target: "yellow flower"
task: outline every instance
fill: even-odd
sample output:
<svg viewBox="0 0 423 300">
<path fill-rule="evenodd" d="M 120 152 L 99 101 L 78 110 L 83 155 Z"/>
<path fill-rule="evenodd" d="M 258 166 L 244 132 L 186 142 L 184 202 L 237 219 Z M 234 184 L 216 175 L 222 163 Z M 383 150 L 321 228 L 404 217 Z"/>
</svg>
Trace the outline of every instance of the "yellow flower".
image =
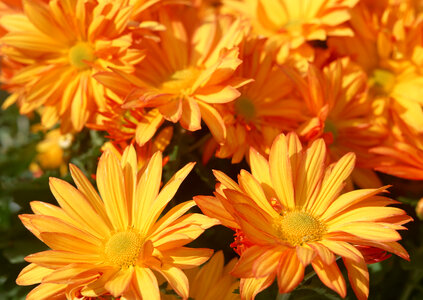
<svg viewBox="0 0 423 300">
<path fill-rule="evenodd" d="M 8 32 L 0 41 L 2 45 L 1 53 L 6 60 L 10 60 L 19 66 L 4 84 L 11 93 L 4 107 L 17 101 L 23 115 L 43 106 L 42 122 L 45 127 L 52 127 L 57 121 L 61 120 L 61 128 L 63 132 L 80 131 L 88 120 L 92 120 L 95 112 L 106 108 L 104 96 L 106 89 L 93 78 L 93 73 L 112 67 L 131 72 L 134 64 L 143 58 L 142 52 L 132 48 L 132 35 L 126 31 L 132 8 L 126 4 L 127 1 L 95 1 L 89 3 L 83 0 L 51 1 L 47 3 L 25 0 L 23 4 L 23 13 L 3 16 L 0 23 Z"/>
<path fill-rule="evenodd" d="M 65 157 L 64 150 L 70 147 L 73 137 L 71 134 L 62 135 L 59 129 L 55 129 L 48 132 L 45 136 L 44 140 L 37 144 L 36 148 L 37 154 L 35 161 L 40 165 L 41 169 L 60 169 L 60 173 L 64 176 L 67 172 L 67 169 Z"/>
<path fill-rule="evenodd" d="M 240 57 L 243 62 L 235 73 L 236 77 L 252 78 L 252 82 L 239 88 L 241 95 L 234 101 L 216 106 L 225 123 L 227 133 L 225 143 L 218 148 L 216 156 L 222 158 L 232 157 L 232 162 L 237 163 L 241 161 L 249 148 L 253 147 L 261 153 L 266 155 L 270 152 L 270 147 L 275 137 L 282 132 L 295 129 L 300 121 L 304 121 L 305 112 L 303 103 L 293 98 L 291 94 L 294 85 L 285 74 L 270 53 L 266 51 L 264 44 L 266 40 L 262 39 L 251 39 L 242 44 Z"/>
<path fill-rule="evenodd" d="M 56 296 L 64 296 L 94 297 L 110 294 L 116 297 L 122 296 L 131 299 L 160 299 L 158 284 L 153 270 L 164 276 L 178 295 L 186 299 L 189 293 L 187 278 L 181 269 L 196 267 L 204 262 L 213 254 L 211 249 L 183 247 L 188 243 L 194 240 L 206 229 L 217 223 L 212 219 L 197 213 L 183 214 L 195 205 L 194 201 L 184 202 L 174 207 L 160 218 L 160 216 L 168 202 L 172 199 L 181 183 L 193 167 L 195 163 L 190 163 L 177 172 L 160 191 L 162 168 L 162 152 L 155 153 L 148 163 L 144 172 L 137 172 L 137 157 L 133 147 L 127 147 L 120 161 L 111 151 L 106 151 L 100 158 L 96 178 L 100 196 L 79 169 L 70 164 L 71 173 L 78 189 L 57 178 L 50 178 L 50 187 L 60 207 L 37 201 L 30 203 L 35 214 L 23 215 L 19 216 L 26 227 L 52 249 L 27 256 L 26 260 L 32 264 L 22 270 L 16 282 L 21 285 L 29 285 L 41 283 L 28 295 L 27 299 L 50 299 Z"/>
<path fill-rule="evenodd" d="M 284 67 L 285 71 L 295 83 L 295 90 L 309 111 L 305 114 L 309 119 L 296 129 L 302 139 L 308 142 L 320 138 L 324 139 L 328 147 L 328 153 L 331 161 L 336 161 L 349 152 L 354 152 L 357 156 L 357 167 L 352 174 L 352 181 L 363 188 L 380 186 L 381 182 L 373 171 L 377 163 L 376 155 L 371 153 L 370 149 L 381 144 L 388 135 L 388 129 L 386 125 L 385 115 L 381 118 L 376 102 L 368 96 L 367 76 L 363 71 L 350 63 L 349 59 L 340 59 L 329 64 L 321 70 L 311 63 L 305 74 L 293 68 Z"/>
<path fill-rule="evenodd" d="M 239 280 L 231 275 L 229 273 L 237 262 L 237 258 L 232 259 L 227 265 L 224 265 L 224 256 L 222 251 L 219 251 L 203 266 L 185 271 L 186 274 L 190 283 L 190 293 L 189 295 L 191 299 L 200 300 L 237 300 L 241 299 L 239 293 L 235 293 L 233 292 L 239 288 Z M 178 299 L 175 295 L 162 294 L 162 300 L 175 300 Z"/>
<path fill-rule="evenodd" d="M 224 122 L 213 105 L 219 103 L 226 103 L 232 101 L 240 95 L 237 88 L 246 82 L 241 79 L 233 77 L 234 70 L 240 65 L 237 45 L 242 41 L 244 34 L 242 24 L 228 17 L 211 15 L 208 18 L 196 21 L 196 11 L 191 8 L 182 8 L 162 9 L 158 12 L 158 21 L 167 29 L 158 33 L 161 41 L 147 40 L 142 44 L 146 52 L 146 57 L 137 67 L 133 75 L 115 70 L 115 73 L 98 74 L 97 79 L 126 100 L 122 105 L 125 109 L 140 110 L 145 118 L 144 122 L 139 122 L 136 131 L 136 140 L 139 145 L 146 143 L 165 120 L 175 123 L 179 122 L 184 128 L 190 131 L 200 130 L 202 119 L 219 143 L 223 142 L 226 135 Z M 128 90 L 121 87 L 130 83 L 131 94 L 127 95 Z"/>
<path fill-rule="evenodd" d="M 376 99 L 381 98 L 387 103 L 389 109 L 417 132 L 423 133 L 423 93 L 421 87 L 423 83 L 423 78 L 421 71 L 423 64 L 422 32 L 423 26 L 423 20 L 408 1 L 394 1 L 381 8 L 375 9 L 372 5 L 374 1 L 367 1 L 370 3 L 361 3 L 352 10 L 351 26 L 354 31 L 354 37 L 342 37 L 330 38 L 328 42 L 329 48 L 338 55 L 351 57 L 368 75 L 371 95 Z"/>
<path fill-rule="evenodd" d="M 395 116 L 390 124 L 390 135 L 382 144 L 377 145 L 370 150 L 371 152 L 379 155 L 375 169 L 376 170 L 385 173 L 390 174 L 394 176 L 412 180 L 423 180 L 423 133 L 419 133 L 396 117 Z"/>
<path fill-rule="evenodd" d="M 390 199 L 376 195 L 384 191 L 386 187 L 375 189 L 364 189 L 340 194 L 348 177 L 354 168 L 355 158 L 354 153 L 348 153 L 337 162 L 329 166 L 325 165 L 326 147 L 322 139 L 315 140 L 309 148 L 303 149 L 297 136 L 293 133 L 285 137 L 282 133 L 274 142 L 268 160 L 252 149 L 250 156 L 252 173 L 242 170 L 238 178 L 239 185 L 222 173 L 215 171 L 215 175 L 221 183 L 213 197 L 196 197 L 197 203 L 204 212 L 221 220 L 223 224 L 242 231 L 246 247 L 232 273 L 250 283 L 269 285 L 277 277 L 280 294 L 292 291 L 303 280 L 305 267 L 311 264 L 322 282 L 344 298 L 346 294 L 346 285 L 335 258 L 338 254 L 342 258 L 347 269 L 351 285 L 358 299 L 367 299 L 369 277 L 365 260 L 357 246 L 368 246 L 392 252 L 408 260 L 408 253 L 396 242 L 402 238 L 396 230 L 405 229 L 401 225 L 411 220 L 402 209 L 384 206 L 397 202 Z M 254 295 L 245 298 L 253 299 Z"/>
<path fill-rule="evenodd" d="M 292 50 L 306 56 L 313 52 L 312 47 L 305 42 L 315 40 L 325 41 L 328 36 L 352 36 L 352 31 L 346 25 L 346 21 L 350 20 L 350 15 L 349 11 L 359 0 L 301 0 L 297 1 L 285 0 L 276 0 L 272 1 L 264 0 L 223 0 L 224 5 L 233 10 L 236 15 L 241 15 L 249 20 L 255 34 L 261 36 L 268 37 L 270 46 L 278 51 L 278 61 L 281 62 L 288 58 L 288 55 Z"/>
</svg>

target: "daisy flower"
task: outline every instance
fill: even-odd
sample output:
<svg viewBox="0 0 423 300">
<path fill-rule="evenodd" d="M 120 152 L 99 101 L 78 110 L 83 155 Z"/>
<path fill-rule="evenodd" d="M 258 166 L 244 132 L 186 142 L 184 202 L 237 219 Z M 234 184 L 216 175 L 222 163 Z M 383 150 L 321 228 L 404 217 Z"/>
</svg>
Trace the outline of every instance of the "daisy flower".
<svg viewBox="0 0 423 300">
<path fill-rule="evenodd" d="M 234 164 L 240 162 L 252 146 L 265 156 L 269 153 L 271 144 L 276 136 L 282 132 L 292 130 L 297 127 L 300 121 L 304 121 L 305 110 L 302 102 L 290 96 L 294 86 L 272 56 L 265 48 L 266 39 L 251 39 L 244 42 L 241 48 L 240 58 L 243 62 L 234 73 L 236 77 L 250 78 L 251 82 L 239 88 L 240 96 L 230 103 L 215 105 L 224 120 L 227 134 L 224 144 L 219 146 L 215 143 L 218 148 L 215 157 L 226 158 L 231 157 Z"/>
<path fill-rule="evenodd" d="M 367 73 L 371 96 L 375 99 L 381 99 L 386 102 L 390 109 L 412 128 L 417 132 L 423 132 L 423 95 L 421 87 L 423 83 L 423 77 L 421 70 L 423 65 L 422 52 L 422 40 L 423 20 L 410 1 L 396 1 L 382 7 L 373 7 L 374 0 L 358 4 L 352 11 L 350 25 L 354 32 L 354 37 L 337 37 L 329 38 L 328 42 L 329 48 L 339 56 L 348 56 L 354 61 Z"/>
<path fill-rule="evenodd" d="M 353 31 L 345 24 L 350 18 L 349 11 L 359 0 L 302 0 L 298 1 L 282 0 L 266 1 L 268 0 L 223 0 L 224 5 L 235 14 L 249 20 L 253 29 L 253 33 L 259 36 L 269 37 L 269 45 L 277 50 L 278 61 L 281 62 L 289 58 L 288 53 L 294 52 L 299 52 L 303 56 L 308 56 L 313 55 L 312 47 L 305 42 L 314 40 L 325 41 L 328 36 L 351 36 Z"/>
<path fill-rule="evenodd" d="M 127 109 L 146 110 L 142 113 L 148 121 L 139 124 L 136 131 L 136 140 L 139 145 L 143 145 L 150 139 L 165 120 L 175 123 L 180 123 L 182 127 L 190 131 L 200 130 L 202 119 L 219 143 L 223 143 L 226 135 L 226 130 L 223 120 L 214 107 L 216 103 L 227 103 L 237 98 L 240 94 L 237 88 L 246 81 L 232 76 L 241 62 L 237 45 L 243 40 L 244 32 L 242 24 L 238 21 L 234 21 L 229 17 L 211 15 L 207 18 L 197 22 L 193 21 L 195 14 L 191 9 L 183 7 L 180 11 L 175 8 L 171 10 L 164 8 L 158 12 L 157 21 L 167 29 L 158 33 L 160 41 L 145 40 L 142 46 L 145 51 L 146 58 L 138 65 L 133 75 L 117 70 L 113 73 L 99 74 L 97 79 L 124 99 L 123 108 Z M 121 81 L 129 82 L 132 87 L 129 94 L 122 88 Z"/>
<path fill-rule="evenodd" d="M 372 153 L 379 155 L 377 164 L 375 170 L 395 176 L 411 180 L 423 180 L 423 133 L 419 133 L 405 123 L 397 117 L 393 116 L 390 125 L 390 135 L 384 142 L 371 149 Z"/>
<path fill-rule="evenodd" d="M 52 249 L 27 256 L 26 260 L 31 263 L 21 271 L 16 282 L 21 285 L 40 284 L 28 294 L 27 299 L 51 299 L 55 297 L 80 298 L 97 297 L 103 295 L 110 295 L 124 299 L 161 299 L 155 272 L 162 275 L 179 296 L 188 299 L 189 291 L 187 278 L 181 269 L 192 268 L 204 263 L 213 253 L 210 249 L 183 247 L 188 243 L 194 240 L 206 229 L 214 225 L 216 221 L 200 214 L 193 213 L 185 214 L 196 203 L 192 201 L 184 202 L 174 207 L 162 216 L 162 212 L 194 165 L 190 163 L 177 172 L 160 191 L 162 168 L 162 152 L 156 152 L 150 160 L 143 172 L 138 172 L 136 154 L 133 147 L 127 147 L 120 161 L 111 151 L 104 152 L 99 161 L 96 178 L 99 194 L 79 169 L 70 164 L 71 173 L 77 188 L 60 179 L 50 178 L 50 187 L 60 207 L 38 201 L 30 202 L 34 213 L 20 216 L 24 226 Z"/>
<path fill-rule="evenodd" d="M 104 100 L 105 88 L 94 79 L 92 75 L 100 70 L 112 67 L 130 72 L 135 64 L 143 58 L 142 52 L 132 47 L 133 43 L 131 33 L 126 31 L 131 15 L 131 7 L 124 1 L 93 1 L 75 0 L 63 1 L 53 0 L 46 3 L 39 1 L 23 1 L 23 13 L 3 16 L 0 23 L 8 32 L 0 40 L 2 56 L 21 66 L 4 83 L 4 88 L 12 93 L 6 101 L 7 105 L 18 101 L 21 113 L 25 114 L 41 107 L 42 122 L 45 127 L 51 127 L 60 119 L 62 132 L 80 131 L 88 120 L 92 120 L 96 111 L 105 109 L 106 105 Z"/>
<path fill-rule="evenodd" d="M 307 114 L 308 120 L 302 123 L 296 130 L 304 141 L 309 142 L 322 137 L 325 141 L 329 149 L 328 153 L 331 161 L 336 161 L 349 152 L 354 152 L 357 157 L 357 168 L 353 171 L 352 180 L 361 187 L 376 187 L 382 185 L 377 176 L 372 170 L 377 164 L 376 155 L 371 153 L 370 149 L 381 144 L 388 135 L 388 130 L 384 119 L 385 115 L 380 116 L 379 109 L 368 95 L 367 75 L 352 65 L 348 59 L 333 61 L 321 70 L 311 63 L 304 75 L 297 69 L 285 66 L 284 70 L 294 82 L 300 98 L 308 110 Z"/>
<path fill-rule="evenodd" d="M 268 161 L 256 151 L 252 149 L 250 155 L 252 174 L 243 169 L 238 177 L 238 184 L 221 172 L 215 171 L 215 175 L 221 183 L 213 197 L 202 196 L 195 199 L 203 212 L 220 219 L 223 224 L 241 231 L 245 245 L 239 261 L 230 274 L 253 281 L 258 280 L 270 284 L 277 278 L 280 293 L 289 293 L 303 280 L 305 267 L 310 264 L 322 282 L 342 297 L 346 296 L 346 284 L 337 263 L 336 256 L 342 257 L 351 285 L 358 299 L 367 299 L 369 291 L 369 276 L 365 259 L 357 246 L 368 246 L 392 252 L 408 260 L 408 253 L 396 242 L 402 238 L 396 230 L 405 229 L 402 225 L 412 219 L 400 208 L 386 206 L 397 202 L 377 194 L 385 191 L 386 187 L 357 190 L 341 194 L 346 180 L 354 168 L 355 158 L 354 153 L 348 153 L 337 162 L 327 166 L 325 162 L 326 158 L 326 147 L 323 139 L 316 140 L 307 148 L 303 148 L 296 134 L 280 135 L 275 139 Z M 251 300 L 254 295 L 245 298 Z"/>
<path fill-rule="evenodd" d="M 185 271 L 190 283 L 190 299 L 201 300 L 241 300 L 240 294 L 235 292 L 239 287 L 239 280 L 231 275 L 229 273 L 237 262 L 237 258 L 232 259 L 228 264 L 224 265 L 224 256 L 222 250 L 213 255 L 209 261 L 204 265 L 200 267 L 191 269 Z M 176 300 L 179 298 L 174 295 L 167 295 L 162 294 L 162 300 Z"/>
</svg>

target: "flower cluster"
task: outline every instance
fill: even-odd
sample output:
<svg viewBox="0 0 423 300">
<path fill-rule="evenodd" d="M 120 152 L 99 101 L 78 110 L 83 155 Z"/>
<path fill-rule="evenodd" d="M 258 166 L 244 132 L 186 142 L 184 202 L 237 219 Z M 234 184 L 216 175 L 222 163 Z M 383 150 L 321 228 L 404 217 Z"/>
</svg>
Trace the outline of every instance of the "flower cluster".
<svg viewBox="0 0 423 300">
<path fill-rule="evenodd" d="M 23 115 L 39 114 L 43 130 L 52 130 L 38 147 L 37 170 L 60 167 L 66 174 L 61 138 L 76 136 L 85 129 L 107 132 L 108 143 L 103 146 L 96 177 L 99 194 L 79 169 L 71 164 L 70 171 L 77 188 L 59 179 L 50 179 L 50 187 L 60 207 L 40 202 L 31 202 L 33 213 L 21 215 L 22 224 L 52 249 L 26 257 L 30 264 L 19 275 L 17 283 L 22 285 L 41 284 L 28 295 L 28 299 L 63 297 L 71 299 L 111 296 L 123 299 L 156 299 L 177 296 L 163 294 L 158 282 L 166 282 L 182 299 L 252 299 L 276 280 L 281 294 L 292 292 L 303 280 L 305 268 L 310 265 L 325 285 L 345 298 L 346 283 L 336 261 L 341 257 L 347 270 L 350 284 L 358 299 L 367 299 L 370 290 L 367 264 L 387 258 L 390 252 L 408 260 L 408 254 L 397 241 L 402 238 L 398 233 L 411 218 L 402 209 L 388 206 L 397 202 L 379 194 L 387 192 L 377 172 L 414 180 L 423 180 L 423 11 L 417 1 L 322 0 L 305 1 L 274 0 L 10 0 L 0 3 L 0 48 L 2 89 L 10 93 L 2 108 L 16 104 Z M 190 163 L 178 171 L 161 190 L 162 170 L 167 161 L 161 155 L 171 143 L 174 127 L 181 134 L 202 133 L 201 160 L 206 165 L 212 159 L 230 159 L 233 165 L 246 160 L 252 171 L 241 170 L 237 182 L 220 171 L 213 171 L 218 182 L 214 196 L 197 196 L 162 213 L 194 165 Z M 240 258 L 225 266 L 220 251 L 203 269 L 191 269 L 205 263 L 213 253 L 210 249 L 184 247 L 216 223 L 234 229 L 236 237 L 232 246 Z M 187 213 L 196 203 L 204 214 Z M 222 285 L 222 289 L 214 290 L 210 284 Z"/>
</svg>

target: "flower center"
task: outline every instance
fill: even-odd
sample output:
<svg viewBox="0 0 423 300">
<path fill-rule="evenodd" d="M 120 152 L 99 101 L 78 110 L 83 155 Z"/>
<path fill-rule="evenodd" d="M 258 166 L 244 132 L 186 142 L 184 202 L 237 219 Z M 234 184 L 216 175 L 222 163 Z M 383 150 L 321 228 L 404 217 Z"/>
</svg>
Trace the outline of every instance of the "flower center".
<svg viewBox="0 0 423 300">
<path fill-rule="evenodd" d="M 395 84 L 395 75 L 391 72 L 387 70 L 383 69 L 375 69 L 371 75 L 370 79 L 370 83 L 373 87 L 376 92 L 380 94 L 386 94 L 391 92 Z"/>
<path fill-rule="evenodd" d="M 70 47 L 69 54 L 69 58 L 70 64 L 79 69 L 83 69 L 89 67 L 86 63 L 86 61 L 91 62 L 95 61 L 95 57 L 93 49 L 88 45 L 88 43 L 83 42 L 79 42 L 71 48 Z"/>
<path fill-rule="evenodd" d="M 256 110 L 253 102 L 249 99 L 244 97 L 239 97 L 241 98 L 236 99 L 234 105 L 236 114 L 241 117 L 245 119 L 245 121 L 249 122 L 251 121 L 255 118 L 256 114 Z"/>
<path fill-rule="evenodd" d="M 186 69 L 180 70 L 173 73 L 166 81 L 162 83 L 161 88 L 167 92 L 175 94 L 183 93 L 187 90 L 192 87 L 198 76 L 199 70 L 192 68 L 188 68 Z"/>
<path fill-rule="evenodd" d="M 326 141 L 328 145 L 333 143 L 336 139 L 338 136 L 338 131 L 336 126 L 332 121 L 328 120 L 326 120 L 324 126 L 324 133 L 329 134 L 331 135 L 330 140 L 330 141 L 325 140 L 325 143 Z"/>
<path fill-rule="evenodd" d="M 110 263 L 122 267 L 128 267 L 136 264 L 137 260 L 142 248 L 144 240 L 141 235 L 135 232 L 131 231 L 124 232 L 119 232 L 110 237 L 105 246 L 105 250 L 106 260 Z"/>
<path fill-rule="evenodd" d="M 322 236 L 326 231 L 326 226 L 316 219 L 316 218 L 305 212 L 299 211 L 292 211 L 286 213 L 279 218 L 275 220 L 274 226 L 279 235 L 279 238 L 293 246 L 301 245 L 304 243 L 316 241 L 321 240 Z"/>
</svg>

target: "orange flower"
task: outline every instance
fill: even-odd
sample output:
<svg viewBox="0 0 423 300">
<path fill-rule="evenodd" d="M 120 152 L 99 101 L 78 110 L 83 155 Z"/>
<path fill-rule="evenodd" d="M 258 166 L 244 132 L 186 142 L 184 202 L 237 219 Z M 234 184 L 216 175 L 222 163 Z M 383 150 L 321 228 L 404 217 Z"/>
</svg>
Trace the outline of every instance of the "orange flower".
<svg viewBox="0 0 423 300">
<path fill-rule="evenodd" d="M 213 257 L 203 266 L 185 271 L 190 283 L 190 299 L 201 300 L 237 300 L 241 299 L 239 293 L 234 293 L 235 290 L 239 288 L 239 280 L 229 274 L 239 259 L 233 258 L 228 264 L 224 266 L 224 256 L 222 250 L 213 255 Z M 178 297 L 171 295 L 162 295 L 162 300 L 177 300 Z"/>
<path fill-rule="evenodd" d="M 235 101 L 216 106 L 225 123 L 227 133 L 225 143 L 218 148 L 216 156 L 222 158 L 232 157 L 232 162 L 237 163 L 241 161 L 249 148 L 253 147 L 265 156 L 269 153 L 271 144 L 276 136 L 282 132 L 295 129 L 300 121 L 304 121 L 304 113 L 303 104 L 291 96 L 293 85 L 273 58 L 266 50 L 264 44 L 267 40 L 261 39 L 252 39 L 245 42 L 242 47 L 240 57 L 243 62 L 235 73 L 236 77 L 252 78 L 252 82 L 238 89 L 241 94 Z"/>
<path fill-rule="evenodd" d="M 38 143 L 36 147 L 37 155 L 34 163 L 30 166 L 33 172 L 40 174 L 43 169 L 59 169 L 62 176 L 63 176 L 68 172 L 66 162 L 64 150 L 70 147 L 73 139 L 73 135 L 69 134 L 62 135 L 59 129 L 55 129 L 48 132 L 45 136 L 44 140 Z"/>
<path fill-rule="evenodd" d="M 204 263 L 213 253 L 210 249 L 183 247 L 188 243 L 194 240 L 207 228 L 214 225 L 216 221 L 200 214 L 193 213 L 184 215 L 196 202 L 190 201 L 179 204 L 160 217 L 165 207 L 175 194 L 179 186 L 194 166 L 193 162 L 188 164 L 176 173 L 160 191 L 162 168 L 162 152 L 156 152 L 150 160 L 144 172 L 137 172 L 137 157 L 133 147 L 127 147 L 120 161 L 111 151 L 106 151 L 100 158 L 96 176 L 99 196 L 89 181 L 77 167 L 70 165 L 71 173 L 78 189 L 59 179 L 50 178 L 50 187 L 61 207 L 37 201 L 30 203 L 35 214 L 19 216 L 24 225 L 52 249 L 30 255 L 26 259 L 31 264 L 22 270 L 17 280 L 19 285 L 29 285 L 40 283 L 27 297 L 27 299 L 50 299 L 54 297 L 76 298 L 109 295 L 134 299 L 160 299 L 157 280 L 152 270 L 161 274 L 170 284 L 177 294 L 185 299 L 189 296 L 188 281 L 181 269 L 192 268 Z"/>
<path fill-rule="evenodd" d="M 317 40 L 325 41 L 328 36 L 352 36 L 352 31 L 346 25 L 346 21 L 350 20 L 350 15 L 349 11 L 359 0 L 322 0 L 306 1 L 276 0 L 272 1 L 264 0 L 223 0 L 224 4 L 238 15 L 240 14 L 249 20 L 255 34 L 269 38 L 269 46 L 278 50 L 278 61 L 283 62 L 296 52 L 303 56 L 313 56 L 313 48 L 305 42 Z"/>
<path fill-rule="evenodd" d="M 375 170 L 395 176 L 407 179 L 416 180 L 423 180 L 423 133 L 419 133 L 405 123 L 394 114 L 392 118 L 393 121 L 390 124 L 390 134 L 388 139 L 371 149 L 371 152 L 379 155 L 375 169 Z"/>
<path fill-rule="evenodd" d="M 296 130 L 304 140 L 308 142 L 322 137 L 325 141 L 329 150 L 330 161 L 336 161 L 349 152 L 354 152 L 357 156 L 357 166 L 352 175 L 353 182 L 364 188 L 381 186 L 381 182 L 372 170 L 378 163 L 376 155 L 371 153 L 370 149 L 381 144 L 388 134 L 385 118 L 380 117 L 379 107 L 368 96 L 367 78 L 364 72 L 352 66 L 348 59 L 334 61 L 321 70 L 310 63 L 305 76 L 295 69 L 287 67 L 284 69 L 296 84 L 296 91 L 299 91 L 300 97 L 308 109 L 308 119 Z"/>
<path fill-rule="evenodd" d="M 351 285 L 358 299 L 368 299 L 368 272 L 364 257 L 356 246 L 368 246 L 392 252 L 408 260 L 408 254 L 396 241 L 402 239 L 396 230 L 405 229 L 402 225 L 412 220 L 402 209 L 384 206 L 398 202 L 376 195 L 385 191 L 385 188 L 357 190 L 340 195 L 346 180 L 354 168 L 355 158 L 354 153 L 348 153 L 337 162 L 329 166 L 325 165 L 326 147 L 322 139 L 315 140 L 309 148 L 303 149 L 297 136 L 293 133 L 285 137 L 282 133 L 273 144 L 268 161 L 257 152 L 252 149 L 250 155 L 252 174 L 242 169 L 237 184 L 222 173 L 215 171 L 215 175 L 221 183 L 214 197 L 196 197 L 197 203 L 205 213 L 211 212 L 211 216 L 219 218 L 224 225 L 241 230 L 246 239 L 252 244 L 243 251 L 239 261 L 231 273 L 236 276 L 247 279 L 250 284 L 255 280 L 269 284 L 277 277 L 280 293 L 287 293 L 293 290 L 303 279 L 305 267 L 310 264 L 324 284 L 343 297 L 346 295 L 346 284 L 336 262 L 335 256 L 340 255 L 347 269 Z M 254 295 L 250 296 L 245 299 L 252 299 Z"/>
<path fill-rule="evenodd" d="M 245 82 L 232 76 L 235 70 L 241 62 L 238 58 L 238 50 L 237 46 L 244 37 L 241 22 L 233 22 L 227 17 L 211 15 L 206 19 L 196 22 L 192 21 L 193 15 L 191 8 L 174 8 L 172 12 L 164 8 L 158 12 L 158 21 L 167 29 L 159 33 L 160 41 L 145 40 L 142 46 L 146 52 L 146 58 L 137 67 L 133 75 L 114 69 L 115 73 L 104 73 L 97 76 L 98 80 L 110 88 L 124 99 L 123 108 L 141 110 L 147 121 L 139 123 L 136 130 L 136 140 L 139 145 L 146 143 L 165 120 L 175 123 L 179 122 L 186 130 L 194 131 L 201 128 L 201 120 L 205 122 L 218 142 L 223 142 L 226 135 L 225 124 L 213 105 L 219 103 L 226 103 L 232 101 L 239 96 L 239 92 L 236 88 Z M 132 86 L 131 93 L 127 96 L 127 90 L 121 88 L 125 81 Z"/>
<path fill-rule="evenodd" d="M 160 130 L 156 136 L 142 147 L 135 144 L 133 145 L 137 155 L 138 166 L 138 170 L 141 170 L 146 167 L 148 161 L 153 155 L 156 151 L 164 152 L 169 144 L 172 138 L 173 134 L 173 127 L 169 126 Z M 122 157 L 124 150 L 128 145 L 128 141 L 117 142 L 115 140 L 107 142 L 102 146 L 103 153 L 107 149 L 115 153 L 117 157 Z M 163 165 L 165 165 L 169 158 L 164 156 L 163 161 Z"/>
<path fill-rule="evenodd" d="M 23 13 L 4 16 L 0 23 L 8 32 L 0 41 L 2 45 L 1 52 L 5 59 L 21 65 L 6 82 L 4 87 L 12 93 L 5 103 L 6 106 L 17 101 L 23 114 L 30 112 L 42 106 L 42 122 L 44 126 L 51 127 L 60 119 L 61 129 L 66 132 L 81 130 L 87 121 L 92 119 L 95 112 L 107 108 L 104 100 L 105 88 L 92 77 L 93 73 L 112 67 L 131 72 L 134 64 L 143 58 L 142 52 L 132 47 L 132 35 L 126 31 L 132 9 L 125 1 L 87 2 L 83 0 L 51 1 L 47 4 L 37 1 L 25 0 L 23 6 Z"/>
<path fill-rule="evenodd" d="M 387 106 L 406 123 L 417 132 L 423 133 L 423 93 L 421 88 L 423 81 L 421 70 L 423 66 L 422 46 L 423 38 L 423 20 L 410 1 L 390 1 L 382 7 L 374 7 L 375 1 L 368 1 L 359 4 L 353 9 L 350 24 L 354 32 L 354 37 L 343 37 L 329 38 L 328 43 L 329 47 L 338 55 L 347 56 L 354 60 L 368 75 L 368 81 L 372 98 L 377 99 L 379 98 L 386 102 Z"/>
</svg>

